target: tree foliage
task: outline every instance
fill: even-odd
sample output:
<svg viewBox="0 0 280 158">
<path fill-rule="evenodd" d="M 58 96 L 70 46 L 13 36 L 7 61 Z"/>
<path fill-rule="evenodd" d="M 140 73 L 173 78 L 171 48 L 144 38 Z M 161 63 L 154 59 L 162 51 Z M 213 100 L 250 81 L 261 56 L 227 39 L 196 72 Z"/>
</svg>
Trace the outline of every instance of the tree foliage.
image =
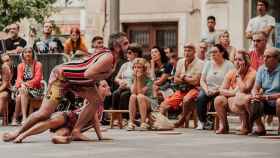
<svg viewBox="0 0 280 158">
<path fill-rule="evenodd" d="M 21 19 L 26 18 L 35 19 L 36 22 L 42 23 L 45 17 L 50 16 L 53 11 L 54 11 L 52 5 L 52 4 L 56 2 L 58 0 L 0 0 L 0 30 L 3 30 L 3 28 L 12 23 L 20 21 Z"/>
</svg>

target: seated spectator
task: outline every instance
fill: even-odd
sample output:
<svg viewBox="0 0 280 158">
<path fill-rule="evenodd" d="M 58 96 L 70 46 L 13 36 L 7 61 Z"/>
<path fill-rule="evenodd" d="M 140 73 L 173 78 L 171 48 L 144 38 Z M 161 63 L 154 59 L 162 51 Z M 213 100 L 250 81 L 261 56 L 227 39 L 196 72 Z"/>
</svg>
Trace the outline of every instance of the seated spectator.
<svg viewBox="0 0 280 158">
<path fill-rule="evenodd" d="M 64 53 L 70 57 L 78 51 L 78 50 L 85 55 L 89 54 L 84 40 L 81 36 L 80 29 L 76 27 L 72 27 L 70 31 L 70 38 L 65 41 L 64 46 Z"/>
<path fill-rule="evenodd" d="M 116 77 L 115 78 L 115 83 L 119 85 L 118 89 L 113 92 L 112 99 L 112 105 L 113 109 L 128 109 L 129 100 L 130 94 L 131 94 L 130 89 L 132 85 L 133 77 L 133 60 L 136 58 L 141 57 L 142 53 L 142 49 L 141 46 L 135 43 L 133 43 L 129 45 L 127 53 L 127 58 L 128 62 L 124 63 L 121 67 Z"/>
<path fill-rule="evenodd" d="M 239 100 L 238 105 L 241 106 L 243 105 L 249 114 L 250 118 L 250 126 L 252 131 L 253 121 L 256 121 L 256 130 L 252 133 L 255 135 L 265 135 L 266 133 L 265 127 L 261 119 L 260 119 L 264 114 L 269 115 L 278 115 L 279 125 L 280 125 L 280 65 L 279 61 L 280 57 L 280 53 L 279 49 L 275 48 L 267 48 L 264 53 L 264 65 L 259 68 L 257 72 L 256 77 L 255 84 L 252 91 L 252 95 L 240 95 L 238 99 Z M 278 128 L 278 136 L 280 133 L 280 126 Z"/>
<path fill-rule="evenodd" d="M 170 88 L 170 84 L 168 81 L 168 77 L 170 76 L 172 69 L 172 65 L 168 63 L 168 59 L 166 55 L 161 48 L 160 48 L 156 46 L 151 49 L 151 57 L 150 64 L 151 62 L 151 67 L 150 74 L 151 72 L 151 77 L 154 81 L 153 86 L 153 95 L 154 97 L 158 97 L 159 91 L 164 91 Z"/>
<path fill-rule="evenodd" d="M 148 116 L 150 115 L 149 114 L 152 110 L 156 109 L 157 104 L 155 100 L 152 99 L 152 86 L 153 82 L 152 81 L 149 77 L 149 75 L 147 71 L 148 69 L 148 64 L 145 59 L 141 58 L 135 58 L 133 62 L 133 83 L 131 89 L 131 94 L 129 102 L 129 121 L 127 129 L 128 131 L 135 130 L 136 124 L 135 125 L 136 109 L 137 109 L 136 105 L 138 105 L 139 113 L 140 111 L 141 121 L 141 127 L 140 125 L 141 130 L 146 130 L 150 128 L 150 126 L 146 120 L 150 120 Z"/>
<path fill-rule="evenodd" d="M 183 112 L 182 117 L 176 124 L 175 122 L 175 127 L 178 127 L 182 125 L 184 121 L 184 119 L 188 114 L 194 107 L 190 104 L 197 99 L 195 98 L 197 97 L 199 92 L 198 88 L 201 74 L 203 66 L 203 61 L 202 61 L 196 57 L 196 55 L 195 46 L 191 43 L 187 43 L 184 47 L 185 58 L 179 60 L 177 65 L 176 68 L 176 73 L 174 79 L 175 84 L 178 85 L 176 92 L 171 96 L 166 98 L 161 104 L 160 107 L 160 111 L 163 115 L 169 108 L 177 109 L 182 102 L 183 100 Z"/>
<path fill-rule="evenodd" d="M 37 98 L 43 96 L 43 92 L 44 90 L 42 84 L 41 86 L 41 81 L 43 78 L 43 72 L 42 64 L 38 61 L 36 59 L 35 54 L 32 48 L 30 47 L 29 47 L 25 49 L 24 50 L 21 56 L 22 58 L 22 63 L 19 64 L 17 70 L 17 74 L 16 87 L 19 93 L 16 97 L 16 109 L 20 109 L 21 106 L 22 118 L 22 123 L 26 120 L 27 116 L 27 114 L 28 104 L 31 98 Z M 19 114 L 19 110 L 16 110 L 13 116 L 12 126 L 13 125 L 17 125 L 17 121 Z"/>
<path fill-rule="evenodd" d="M 9 99 L 11 96 L 11 90 L 10 92 L 11 87 L 12 73 L 10 57 L 6 54 L 5 54 L 1 56 L 0 65 L 1 66 L 0 73 L 0 113 L 2 113 L 4 109 L 4 108 L 8 108 Z"/>
<path fill-rule="evenodd" d="M 239 135 L 240 134 L 245 135 L 243 134 L 248 134 L 249 130 L 248 123 L 248 114 L 243 107 L 236 106 L 235 104 L 236 94 L 239 93 L 250 94 L 252 88 L 255 80 L 256 72 L 253 68 L 250 67 L 250 58 L 246 51 L 238 50 L 235 56 L 234 64 L 236 69 L 229 71 L 225 77 L 222 85 L 220 89 L 220 95 L 215 98 L 214 104 L 217 115 L 220 121 L 219 128 L 216 132 L 216 134 L 225 134 L 229 132 L 229 128 L 227 118 L 227 112 L 232 112 L 238 114 L 242 123 Z"/>
<path fill-rule="evenodd" d="M 170 47 L 165 47 L 164 50 L 165 54 L 169 59 L 173 53 L 174 53 L 172 48 Z"/>
<path fill-rule="evenodd" d="M 94 53 L 94 51 L 95 49 L 104 48 L 104 44 L 103 37 L 99 36 L 95 36 L 95 38 L 94 36 L 91 42 L 91 46 L 92 50 L 91 49 L 90 53 Z"/>
<path fill-rule="evenodd" d="M 200 83 L 201 89 L 198 97 L 196 106 L 199 119 L 198 125 L 197 129 L 206 129 L 211 128 L 209 122 L 207 122 L 207 108 L 208 103 L 214 99 L 218 94 L 219 96 L 219 89 L 222 84 L 224 78 L 228 71 L 234 68 L 234 65 L 228 60 L 229 56 L 227 51 L 223 46 L 219 44 L 215 44 L 211 49 L 210 51 L 211 55 L 211 60 L 206 62 L 204 65 L 201 77 Z"/>
<path fill-rule="evenodd" d="M 208 48 L 207 42 L 203 41 L 202 40 L 199 44 L 199 51 L 195 54 L 198 54 L 196 56 L 201 60 L 203 61 L 208 60 L 210 60 L 210 56 L 207 52 Z"/>
<path fill-rule="evenodd" d="M 61 41 L 57 38 L 52 36 L 53 26 L 54 25 L 50 22 L 48 21 L 44 23 L 43 28 L 43 38 L 35 41 L 33 47 L 34 51 L 38 53 L 62 53 L 63 51 L 63 46 Z"/>
<path fill-rule="evenodd" d="M 257 71 L 260 66 L 263 65 L 264 61 L 263 59 L 264 51 L 266 50 L 267 40 L 267 36 L 265 32 L 258 32 L 254 33 L 252 38 L 253 38 L 254 49 L 251 51 L 249 53 L 251 60 L 251 67 L 255 69 Z"/>
<path fill-rule="evenodd" d="M 235 47 L 231 46 L 230 41 L 230 35 L 228 31 L 226 31 L 222 32 L 219 36 L 219 43 L 228 51 L 229 55 L 229 60 L 233 62 L 234 60 L 235 55 L 237 50 L 236 49 Z"/>
<path fill-rule="evenodd" d="M 10 25 L 9 25 L 7 29 L 8 29 L 8 33 L 10 37 L 8 39 L 4 40 L 3 44 L 4 45 L 0 44 L 0 51 L 1 53 L 16 54 L 20 54 L 27 43 L 25 39 L 24 39 L 19 36 L 19 31 L 20 27 L 19 24 L 15 23 L 14 23 Z"/>
</svg>

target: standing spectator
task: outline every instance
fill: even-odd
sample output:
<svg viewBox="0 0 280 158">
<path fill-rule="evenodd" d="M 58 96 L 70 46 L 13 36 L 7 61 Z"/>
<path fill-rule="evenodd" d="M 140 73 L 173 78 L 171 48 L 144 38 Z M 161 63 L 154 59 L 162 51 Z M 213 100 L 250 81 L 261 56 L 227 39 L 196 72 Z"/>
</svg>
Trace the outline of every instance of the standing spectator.
<svg viewBox="0 0 280 158">
<path fill-rule="evenodd" d="M 38 53 L 62 53 L 63 51 L 63 46 L 61 41 L 57 38 L 52 36 L 53 26 L 54 25 L 50 22 L 48 21 L 44 23 L 43 28 L 43 38 L 41 39 L 39 39 L 34 42 L 33 49 Z"/>
<path fill-rule="evenodd" d="M 4 53 L 13 54 L 17 54 L 21 53 L 24 47 L 26 46 L 27 42 L 22 38 L 18 36 L 20 27 L 19 24 L 15 23 L 12 23 L 8 28 L 8 33 L 10 37 L 8 39 L 4 40 L 4 49 L 2 45 L 0 45 L 0 52 Z"/>
<path fill-rule="evenodd" d="M 13 73 L 12 73 L 10 57 L 6 54 L 5 54 L 1 56 L 0 65 L 1 69 L 0 70 L 0 113 L 3 112 L 4 108 L 8 108 L 9 99 L 11 96 L 10 87 L 11 89 L 11 82 Z"/>
<path fill-rule="evenodd" d="M 43 80 L 42 64 L 38 61 L 36 61 L 35 54 L 32 48 L 28 47 L 29 48 L 25 48 L 22 54 L 22 61 L 23 62 L 18 65 L 17 73 L 16 88 L 17 88 L 19 93 L 16 97 L 16 109 L 20 109 L 21 106 L 22 118 L 22 123 L 26 120 L 27 116 L 27 112 L 29 100 L 32 98 L 42 97 L 44 89 L 41 83 L 42 78 Z M 12 123 L 13 125 L 17 125 L 17 121 L 19 113 L 19 110 L 16 110 L 13 116 L 13 120 Z"/>
<path fill-rule="evenodd" d="M 139 113 L 140 111 L 141 120 L 141 124 L 140 126 L 141 130 L 146 130 L 150 128 L 150 126 L 147 121 L 148 119 L 149 121 L 149 112 L 150 112 L 155 109 L 157 105 L 153 99 L 152 98 L 152 81 L 149 77 L 149 75 L 147 71 L 148 69 L 148 64 L 145 59 L 141 58 L 135 58 L 133 64 L 133 77 L 134 75 L 133 83 L 131 89 L 131 94 L 129 102 L 129 116 L 130 120 L 127 129 L 129 131 L 134 130 L 136 126 L 135 124 L 136 110 L 137 110 L 136 105 L 138 105 Z"/>
<path fill-rule="evenodd" d="M 132 85 L 133 77 L 133 62 L 135 58 L 140 58 L 142 55 L 142 50 L 141 46 L 135 43 L 133 43 L 129 45 L 127 53 L 127 58 L 128 62 L 124 63 L 121 67 L 116 77 L 115 78 L 115 83 L 119 85 L 118 89 L 113 92 L 112 99 L 112 107 L 115 109 L 121 109 L 125 110 L 128 109 L 129 99 L 131 93 L 130 89 Z"/>
<path fill-rule="evenodd" d="M 246 33 L 246 37 L 251 40 L 253 40 L 253 35 L 255 32 L 262 31 L 266 33 L 268 37 L 267 40 L 268 47 L 273 45 L 272 38 L 273 31 L 276 25 L 275 18 L 267 14 L 267 13 L 269 9 L 269 4 L 267 0 L 258 0 L 257 3 L 257 14 L 259 15 L 251 19 L 250 20 L 247 26 Z M 250 48 L 253 49 L 253 45 L 252 43 Z"/>
<path fill-rule="evenodd" d="M 218 95 L 219 95 L 219 90 L 225 76 L 228 72 L 230 70 L 234 68 L 234 65 L 228 60 L 229 58 L 228 52 L 226 50 L 223 46 L 219 44 L 215 44 L 211 49 L 211 60 L 206 62 L 204 65 L 200 81 L 201 90 L 197 99 L 197 112 L 199 119 L 199 121 L 197 129 L 208 129 L 209 125 L 207 121 L 207 104 L 211 101 Z"/>
<path fill-rule="evenodd" d="M 78 55 L 87 55 L 88 53 L 87 47 L 86 46 L 85 41 L 81 36 L 80 29 L 76 27 L 72 27 L 70 31 L 70 38 L 65 41 L 64 46 L 64 52 L 67 56 L 72 57 L 79 49 L 81 54 Z"/>
<path fill-rule="evenodd" d="M 229 55 L 229 60 L 233 62 L 234 60 L 235 55 L 237 50 L 236 49 L 235 47 L 231 46 L 230 41 L 230 35 L 228 31 L 226 31 L 222 32 L 219 36 L 219 41 L 220 39 L 219 43 L 228 51 Z"/>
<path fill-rule="evenodd" d="M 168 77 L 170 76 L 172 69 L 172 65 L 168 63 L 168 59 L 166 55 L 161 48 L 160 48 L 156 46 L 151 49 L 151 59 L 150 64 L 151 62 L 151 67 L 150 74 L 151 72 L 151 77 L 154 81 L 153 88 L 153 93 L 154 97 L 157 97 L 159 93 L 160 90 L 163 91 L 167 90 L 170 86 L 170 84 L 168 81 Z"/>
<path fill-rule="evenodd" d="M 208 60 L 210 60 L 210 56 L 208 52 L 207 54 L 208 47 L 207 42 L 203 41 L 202 40 L 199 44 L 199 50 L 196 55 L 199 59 L 203 61 Z"/>
<path fill-rule="evenodd" d="M 249 53 L 251 60 L 251 67 L 255 69 L 257 71 L 260 66 L 263 65 L 264 60 L 263 59 L 263 55 L 266 48 L 267 42 L 267 37 L 265 32 L 257 32 L 253 34 L 253 41 L 254 47 L 255 49 L 249 52 Z"/>
<path fill-rule="evenodd" d="M 170 56 L 174 53 L 172 48 L 170 47 L 165 47 L 164 50 L 165 53 L 168 58 L 170 58 Z"/>
<path fill-rule="evenodd" d="M 248 114 L 242 106 L 236 106 L 235 104 L 237 97 L 236 97 L 238 93 L 250 94 L 252 88 L 254 84 L 256 73 L 254 69 L 250 67 L 250 58 L 246 51 L 240 50 L 236 52 L 234 63 L 236 68 L 228 72 L 225 77 L 222 85 L 220 89 L 220 94 L 215 99 L 214 104 L 217 115 L 220 121 L 219 128 L 216 132 L 216 134 L 225 134 L 229 132 L 229 128 L 227 118 L 227 112 L 234 112 L 240 116 L 241 124 L 240 134 L 245 135 L 249 133 L 249 125 L 248 118 L 249 118 Z"/>
<path fill-rule="evenodd" d="M 215 44 L 218 42 L 218 33 L 215 28 L 216 24 L 216 18 L 213 16 L 208 16 L 207 19 L 207 25 L 208 29 L 206 33 L 205 31 L 202 36 L 202 40 L 206 42 L 207 42 L 208 46 L 208 48 L 210 48 Z"/>
</svg>

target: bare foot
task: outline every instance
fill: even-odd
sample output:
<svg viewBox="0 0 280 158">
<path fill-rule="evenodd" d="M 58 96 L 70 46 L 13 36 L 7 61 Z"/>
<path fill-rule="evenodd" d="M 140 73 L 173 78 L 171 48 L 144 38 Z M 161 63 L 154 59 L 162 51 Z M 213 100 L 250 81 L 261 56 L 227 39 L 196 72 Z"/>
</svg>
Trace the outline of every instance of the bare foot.
<svg viewBox="0 0 280 158">
<path fill-rule="evenodd" d="M 6 142 L 8 142 L 14 140 L 18 135 L 18 133 L 16 132 L 7 132 L 3 134 L 2 140 Z"/>
<path fill-rule="evenodd" d="M 52 138 L 52 142 L 55 144 L 69 144 L 71 141 L 71 137 L 67 136 L 55 136 Z"/>
<path fill-rule="evenodd" d="M 82 133 L 78 131 L 74 131 L 73 129 L 72 136 L 72 140 L 75 141 L 89 141 L 90 139 L 82 134 Z"/>
<path fill-rule="evenodd" d="M 14 143 L 22 143 L 23 139 L 24 138 L 20 135 L 14 139 L 13 142 Z"/>
</svg>

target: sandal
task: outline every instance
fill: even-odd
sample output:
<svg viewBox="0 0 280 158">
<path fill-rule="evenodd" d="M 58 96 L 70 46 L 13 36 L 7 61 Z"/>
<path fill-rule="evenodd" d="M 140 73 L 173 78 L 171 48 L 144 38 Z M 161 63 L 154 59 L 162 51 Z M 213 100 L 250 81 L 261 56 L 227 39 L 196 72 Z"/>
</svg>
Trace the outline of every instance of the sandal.
<svg viewBox="0 0 280 158">
<path fill-rule="evenodd" d="M 134 123 L 130 122 L 129 122 L 127 127 L 127 131 L 134 131 L 136 126 Z"/>
</svg>

